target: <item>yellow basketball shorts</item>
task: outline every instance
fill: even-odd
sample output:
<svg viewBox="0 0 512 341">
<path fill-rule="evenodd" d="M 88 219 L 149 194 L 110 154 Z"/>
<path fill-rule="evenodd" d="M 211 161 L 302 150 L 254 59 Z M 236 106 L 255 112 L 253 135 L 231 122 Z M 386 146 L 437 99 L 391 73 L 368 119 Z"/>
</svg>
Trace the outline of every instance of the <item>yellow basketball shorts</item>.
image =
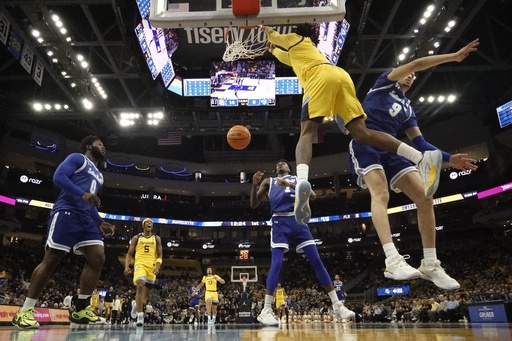
<svg viewBox="0 0 512 341">
<path fill-rule="evenodd" d="M 211 300 L 213 303 L 217 303 L 219 302 L 218 298 L 218 294 L 217 291 L 206 291 L 205 294 L 205 301 Z"/>
<path fill-rule="evenodd" d="M 303 105 L 301 119 L 302 122 L 317 117 L 329 117 L 340 116 L 346 126 L 352 120 L 361 116 L 365 119 L 367 119 L 361 104 L 357 98 L 354 84 L 349 74 L 341 68 L 327 64 L 322 64 L 313 68 L 308 72 L 303 99 Z"/>
<path fill-rule="evenodd" d="M 133 282 L 136 286 L 137 284 L 137 280 L 142 280 L 147 283 L 154 284 L 156 279 L 156 275 L 153 273 L 154 267 L 154 265 L 144 264 L 135 264 L 134 267 L 134 271 Z"/>
</svg>

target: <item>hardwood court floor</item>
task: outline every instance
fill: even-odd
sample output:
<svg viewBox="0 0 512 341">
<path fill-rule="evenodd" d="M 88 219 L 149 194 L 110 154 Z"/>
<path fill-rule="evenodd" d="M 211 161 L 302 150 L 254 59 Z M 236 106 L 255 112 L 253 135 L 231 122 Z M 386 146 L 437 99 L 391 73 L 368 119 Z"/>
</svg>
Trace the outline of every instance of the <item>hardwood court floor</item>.
<svg viewBox="0 0 512 341">
<path fill-rule="evenodd" d="M 123 341 L 159 341 L 163 340 L 184 341 L 294 341 L 302 340 L 307 341 L 388 341 L 459 341 L 464 340 L 487 341 L 507 341 L 512 340 L 512 324 L 463 324 L 356 324 L 335 324 L 310 323 L 306 324 L 293 324 L 276 327 L 265 327 L 261 325 L 240 324 L 207 326 L 179 325 L 167 325 L 161 326 L 147 325 L 142 328 L 137 328 L 132 325 L 116 326 L 43 326 L 37 330 L 19 330 L 12 327 L 1 327 L 0 332 L 0 341 L 7 341 Z"/>
</svg>

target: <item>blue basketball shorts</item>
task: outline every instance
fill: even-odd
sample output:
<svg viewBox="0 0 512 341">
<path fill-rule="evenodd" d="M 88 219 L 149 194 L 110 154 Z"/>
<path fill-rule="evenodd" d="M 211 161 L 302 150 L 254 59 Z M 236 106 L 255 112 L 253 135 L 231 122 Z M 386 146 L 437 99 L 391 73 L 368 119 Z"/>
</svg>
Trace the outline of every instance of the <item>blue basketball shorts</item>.
<svg viewBox="0 0 512 341">
<path fill-rule="evenodd" d="M 199 297 L 196 298 L 198 299 L 191 299 L 189 304 L 189 308 L 192 309 L 198 307 L 199 307 L 200 303 Z"/>
<path fill-rule="evenodd" d="M 68 252 L 72 250 L 76 254 L 82 254 L 79 249 L 84 246 L 95 245 L 99 245 L 103 246 L 103 239 L 98 226 L 91 217 L 83 216 L 67 210 L 51 211 L 49 220 L 46 245 L 51 248 Z"/>
<path fill-rule="evenodd" d="M 395 186 L 398 180 L 407 173 L 418 170 L 412 165 L 410 161 L 403 157 L 395 154 L 378 149 L 369 145 L 360 144 L 352 140 L 349 145 L 350 154 L 354 172 L 357 177 L 357 185 L 366 190 L 367 186 L 364 180 L 364 175 L 375 169 L 380 169 L 384 170 L 390 189 L 397 193 L 402 191 Z"/>
<path fill-rule="evenodd" d="M 296 252 L 301 253 L 303 248 L 308 245 L 316 245 L 313 237 L 307 225 L 302 225 L 297 223 L 293 214 L 290 216 L 273 216 L 271 220 L 272 221 L 271 236 L 271 248 L 284 248 L 286 253 L 289 249 L 290 245 L 294 245 L 296 248 Z"/>
</svg>

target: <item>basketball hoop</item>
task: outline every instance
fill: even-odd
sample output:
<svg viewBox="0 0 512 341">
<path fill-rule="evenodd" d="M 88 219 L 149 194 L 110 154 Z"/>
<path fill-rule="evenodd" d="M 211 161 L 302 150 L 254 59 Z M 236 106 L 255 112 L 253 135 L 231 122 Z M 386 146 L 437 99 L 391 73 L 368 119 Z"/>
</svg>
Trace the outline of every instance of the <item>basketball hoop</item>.
<svg viewBox="0 0 512 341">
<path fill-rule="evenodd" d="M 253 59 L 263 55 L 268 49 L 268 44 L 266 34 L 264 31 L 259 29 L 255 26 L 234 26 L 236 27 L 229 26 L 225 32 L 226 49 L 223 56 L 223 61 L 228 62 L 243 59 Z M 247 29 L 249 33 L 248 38 L 243 38 Z"/>
</svg>

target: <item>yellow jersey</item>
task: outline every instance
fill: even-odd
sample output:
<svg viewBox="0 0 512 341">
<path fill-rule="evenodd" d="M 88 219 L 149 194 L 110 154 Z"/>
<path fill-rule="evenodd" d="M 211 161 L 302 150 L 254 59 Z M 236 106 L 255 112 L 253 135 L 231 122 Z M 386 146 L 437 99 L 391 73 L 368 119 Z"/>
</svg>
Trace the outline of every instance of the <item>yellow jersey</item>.
<svg viewBox="0 0 512 341">
<path fill-rule="evenodd" d="M 156 260 L 158 257 L 157 248 L 157 244 L 156 235 L 152 234 L 148 237 L 146 237 L 141 233 L 138 237 L 136 246 L 135 251 L 135 264 L 148 264 L 155 265 Z"/>
<path fill-rule="evenodd" d="M 220 277 L 217 275 L 213 275 L 209 276 L 207 275 L 203 277 L 202 282 L 203 283 L 205 283 L 206 291 L 217 291 L 217 282 Z"/>
<path fill-rule="evenodd" d="M 91 296 L 91 306 L 95 308 L 97 308 L 99 304 L 99 294 L 97 293 L 93 293 Z"/>
<path fill-rule="evenodd" d="M 281 302 L 285 300 L 285 293 L 284 288 L 277 288 L 275 291 L 275 295 L 276 301 L 281 301 Z"/>
</svg>

